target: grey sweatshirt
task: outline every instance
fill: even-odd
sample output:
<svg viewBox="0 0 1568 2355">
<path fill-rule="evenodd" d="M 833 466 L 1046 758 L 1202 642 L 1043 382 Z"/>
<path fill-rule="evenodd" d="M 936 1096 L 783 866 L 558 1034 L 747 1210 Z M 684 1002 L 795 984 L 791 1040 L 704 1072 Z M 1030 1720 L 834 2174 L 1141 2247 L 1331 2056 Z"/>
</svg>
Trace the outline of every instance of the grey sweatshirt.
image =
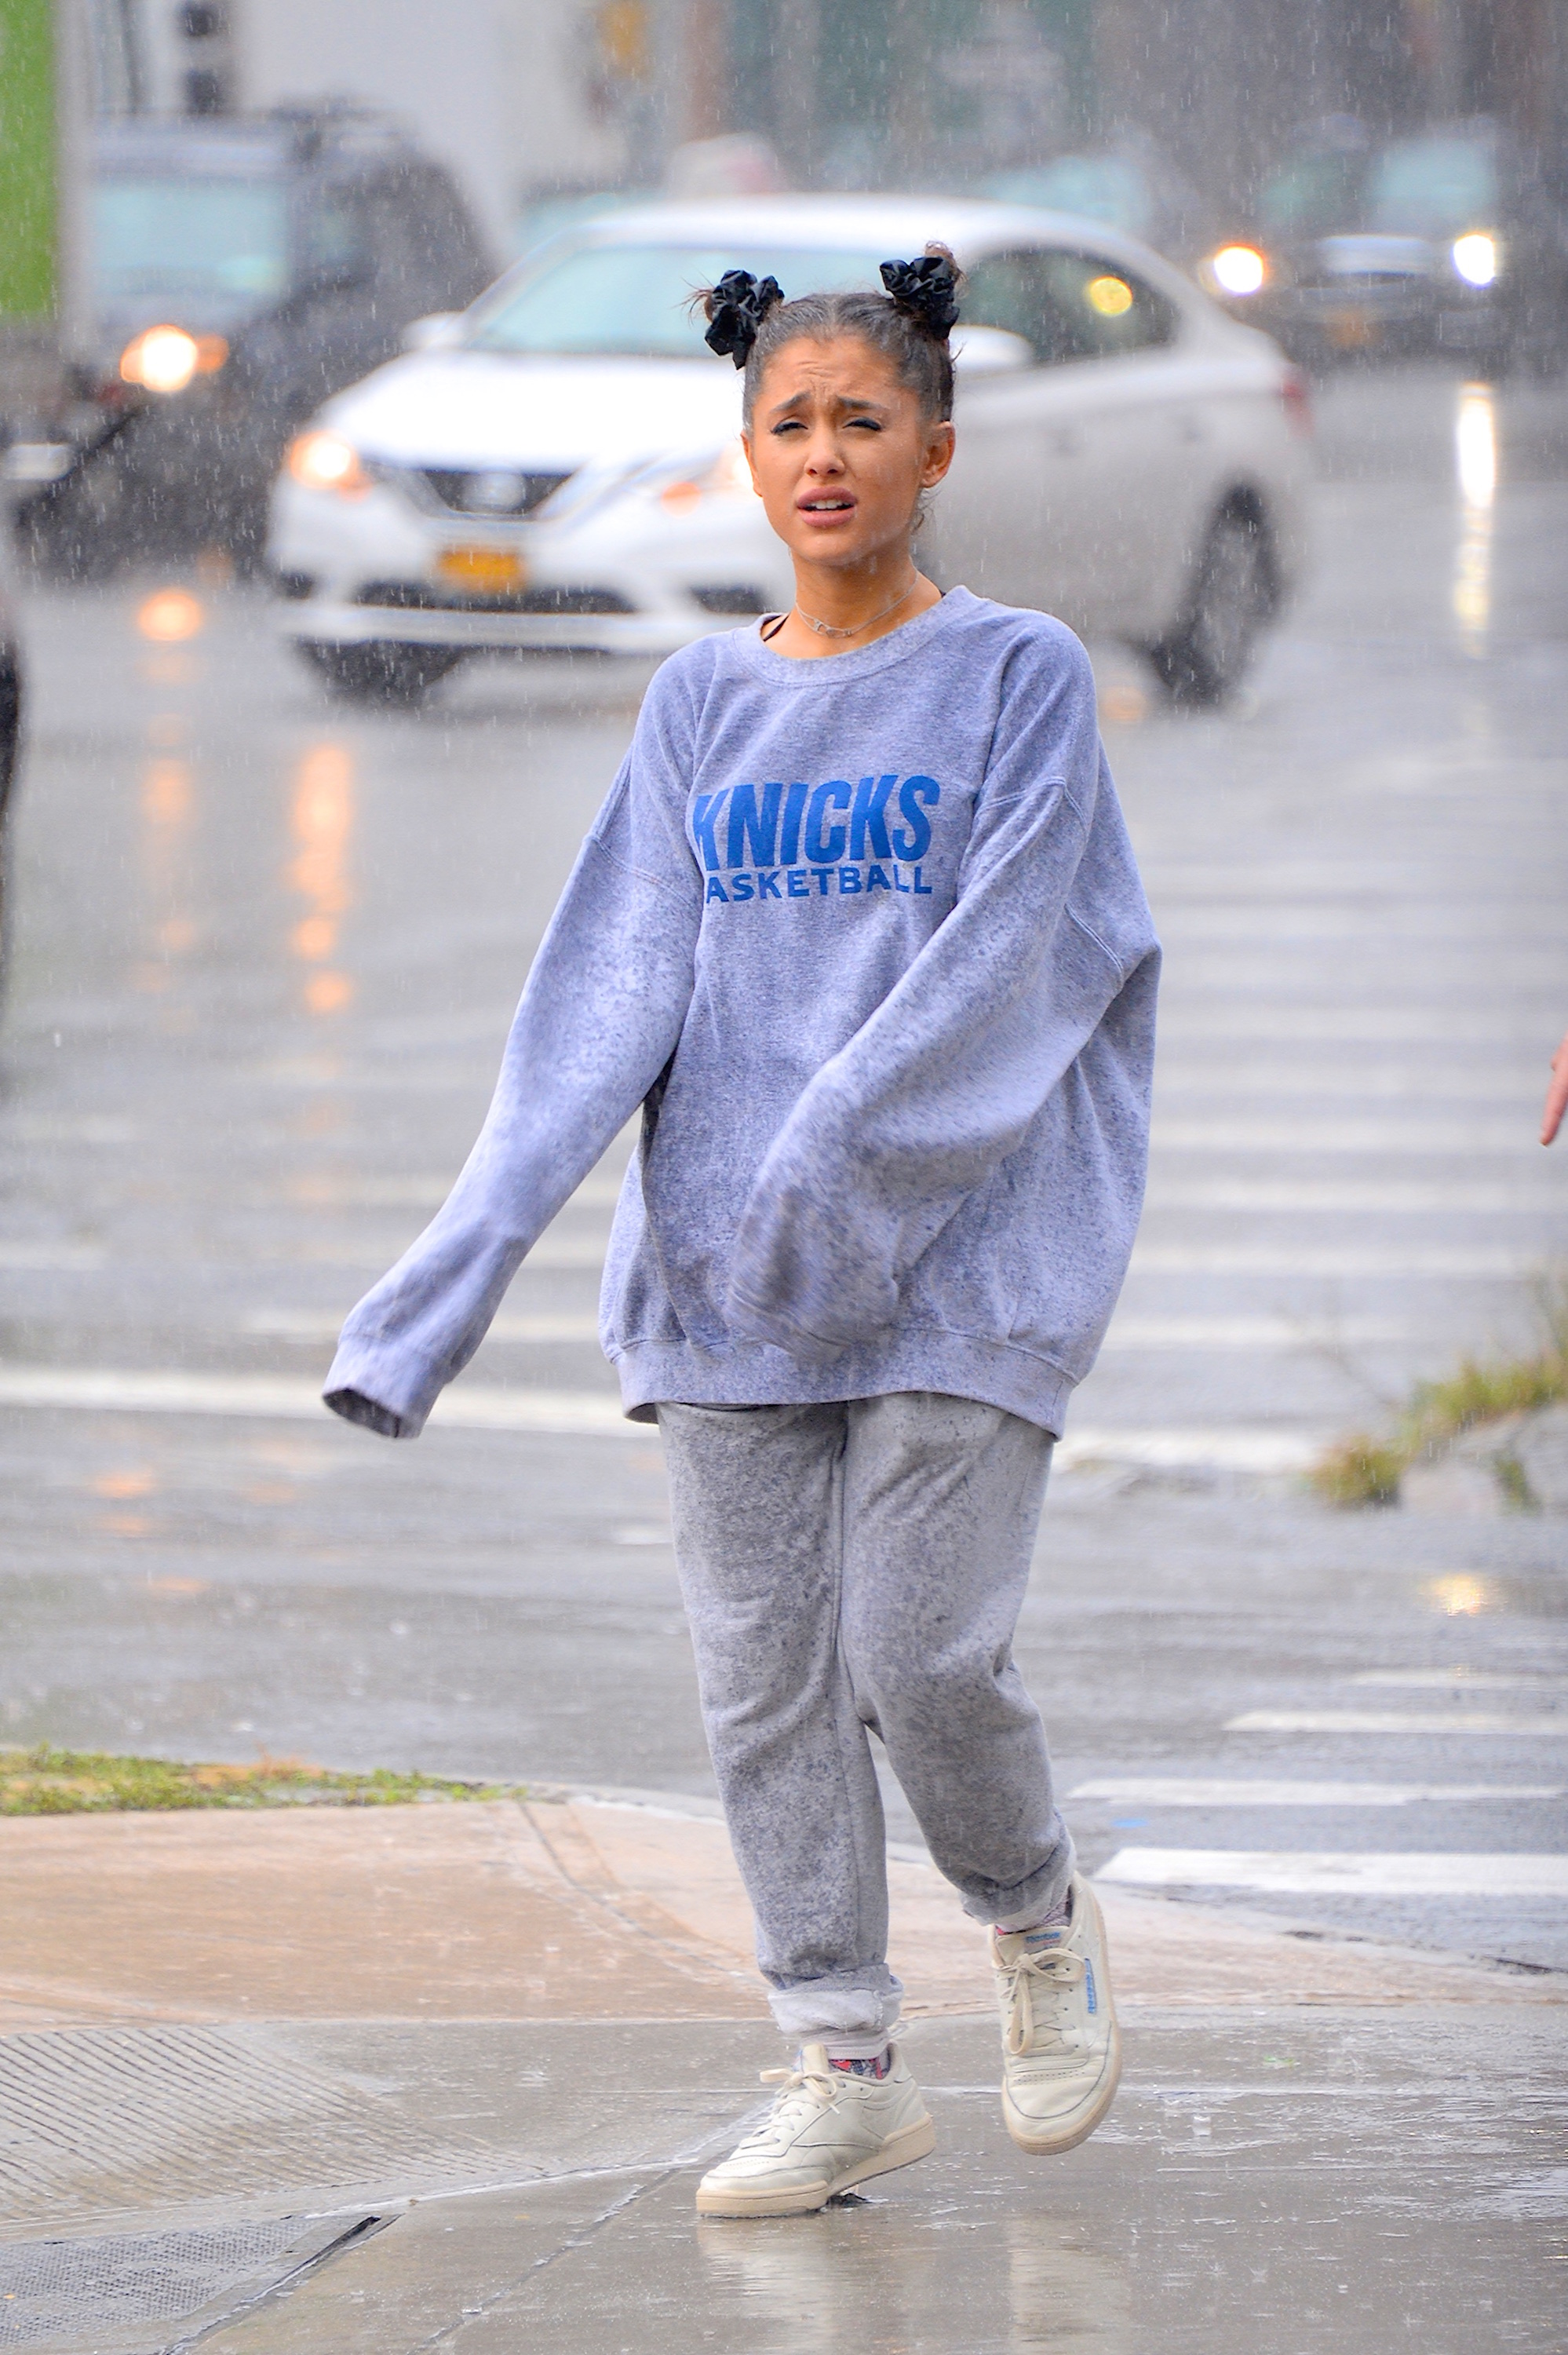
<svg viewBox="0 0 1568 2355">
<path fill-rule="evenodd" d="M 1059 1434 L 1071 1390 L 1091 1366 L 1127 1269 L 1144 1187 L 1159 948 L 1097 734 L 1091 666 L 1078 641 L 1055 621 L 956 591 L 869 647 L 820 661 L 782 658 L 751 627 L 703 639 L 665 662 L 648 689 L 629 753 L 588 835 L 528 977 L 485 1125 L 442 1210 L 347 1320 L 325 1390 L 329 1403 L 396 1436 L 418 1433 L 440 1390 L 473 1356 L 524 1255 L 640 1105 L 642 1131 L 619 1199 L 603 1281 L 600 1333 L 631 1417 L 652 1421 L 653 1401 L 779 1404 L 930 1390 L 998 1404 Z"/>
</svg>

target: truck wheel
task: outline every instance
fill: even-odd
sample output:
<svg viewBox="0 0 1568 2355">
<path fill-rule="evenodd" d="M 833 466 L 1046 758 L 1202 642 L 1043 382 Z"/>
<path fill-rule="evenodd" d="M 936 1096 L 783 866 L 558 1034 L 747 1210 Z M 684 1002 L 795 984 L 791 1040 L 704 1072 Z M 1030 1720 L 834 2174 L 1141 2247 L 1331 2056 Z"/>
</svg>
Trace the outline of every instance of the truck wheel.
<svg viewBox="0 0 1568 2355">
<path fill-rule="evenodd" d="M 378 641 L 343 645 L 297 640 L 298 653 L 334 697 L 350 702 L 412 707 L 421 702 L 431 687 L 462 660 L 461 649 Z"/>
<path fill-rule="evenodd" d="M 1273 604 L 1272 571 L 1266 528 L 1256 518 L 1229 508 L 1214 517 L 1200 558 L 1186 613 L 1172 634 L 1149 649 L 1155 672 L 1174 703 L 1212 708 L 1224 702 L 1241 682 L 1251 660 L 1257 634 Z"/>
</svg>

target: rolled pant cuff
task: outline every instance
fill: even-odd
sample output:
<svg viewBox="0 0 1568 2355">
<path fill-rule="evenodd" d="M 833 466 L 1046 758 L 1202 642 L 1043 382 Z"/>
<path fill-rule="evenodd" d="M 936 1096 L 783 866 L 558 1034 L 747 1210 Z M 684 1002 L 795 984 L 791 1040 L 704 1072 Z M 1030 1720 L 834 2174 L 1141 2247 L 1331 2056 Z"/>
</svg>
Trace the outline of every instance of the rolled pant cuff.
<svg viewBox="0 0 1568 2355">
<path fill-rule="evenodd" d="M 1075 1852 L 1069 1842 L 1064 1851 L 1038 1872 L 1011 1888 L 994 1890 L 985 1894 L 963 1897 L 963 1910 L 975 1919 L 1005 1931 L 1033 1924 L 1065 1903 L 1075 1864 Z"/>
<path fill-rule="evenodd" d="M 898 2023 L 903 1990 L 902 1983 L 883 1965 L 854 1974 L 838 1974 L 769 1990 L 769 2002 L 778 2029 L 787 2038 L 800 2044 L 833 2037 L 886 2037 Z"/>
</svg>

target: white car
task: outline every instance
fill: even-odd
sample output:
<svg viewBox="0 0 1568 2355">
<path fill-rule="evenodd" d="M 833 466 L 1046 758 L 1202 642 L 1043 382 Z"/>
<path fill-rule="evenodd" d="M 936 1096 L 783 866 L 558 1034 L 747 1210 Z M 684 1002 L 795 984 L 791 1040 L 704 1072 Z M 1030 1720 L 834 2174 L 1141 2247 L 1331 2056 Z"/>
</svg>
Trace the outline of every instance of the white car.
<svg viewBox="0 0 1568 2355">
<path fill-rule="evenodd" d="M 879 261 L 917 254 L 933 236 L 950 245 L 969 276 L 957 335 L 959 454 L 921 539 L 922 562 L 939 581 L 1058 614 L 1085 635 L 1119 638 L 1145 652 L 1175 694 L 1218 700 L 1242 674 L 1256 632 L 1290 590 L 1300 568 L 1308 421 L 1302 381 L 1266 336 L 1238 324 L 1157 255 L 1093 222 L 974 199 L 809 196 L 657 205 L 599 218 L 515 267 L 461 317 L 420 322 L 417 347 L 328 402 L 291 447 L 273 496 L 270 555 L 286 632 L 333 687 L 344 693 L 414 698 L 467 653 L 568 648 L 650 656 L 791 602 L 790 567 L 752 490 L 739 440 L 740 378 L 705 348 L 690 294 L 736 265 L 778 276 L 787 294 L 844 285 L 880 288 Z"/>
</svg>

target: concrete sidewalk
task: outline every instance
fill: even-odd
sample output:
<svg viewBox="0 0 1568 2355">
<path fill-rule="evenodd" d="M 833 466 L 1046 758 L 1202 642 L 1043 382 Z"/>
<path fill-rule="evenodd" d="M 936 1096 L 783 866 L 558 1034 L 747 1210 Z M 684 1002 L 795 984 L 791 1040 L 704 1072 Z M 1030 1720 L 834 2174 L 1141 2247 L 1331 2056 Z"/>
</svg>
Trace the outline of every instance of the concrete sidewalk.
<svg viewBox="0 0 1568 2355">
<path fill-rule="evenodd" d="M 909 2045 L 939 2125 L 936 2157 L 818 2220 L 698 2226 L 691 2177 L 762 2098 L 754 2073 L 779 2058 L 749 1955 L 749 1921 L 720 1823 L 698 1809 L 563 1794 L 520 1804 L 12 1819 L 0 1824 L 0 2348 L 132 2355 L 194 2344 L 242 2355 L 397 2355 L 411 2350 L 902 2350 L 1248 2348 L 1377 2350 L 1410 2334 L 1428 2355 L 1492 2344 L 1552 2355 L 1562 2347 L 1563 2283 L 1544 2221 L 1562 2212 L 1562 1980 L 1256 1924 L 1112 1889 L 1104 1891 L 1128 2050 L 1123 2093 L 1105 2130 L 1064 2161 L 1028 2162 L 1001 2134 L 982 1937 L 923 1859 L 895 1857 L 893 1959 L 911 1988 Z"/>
</svg>

